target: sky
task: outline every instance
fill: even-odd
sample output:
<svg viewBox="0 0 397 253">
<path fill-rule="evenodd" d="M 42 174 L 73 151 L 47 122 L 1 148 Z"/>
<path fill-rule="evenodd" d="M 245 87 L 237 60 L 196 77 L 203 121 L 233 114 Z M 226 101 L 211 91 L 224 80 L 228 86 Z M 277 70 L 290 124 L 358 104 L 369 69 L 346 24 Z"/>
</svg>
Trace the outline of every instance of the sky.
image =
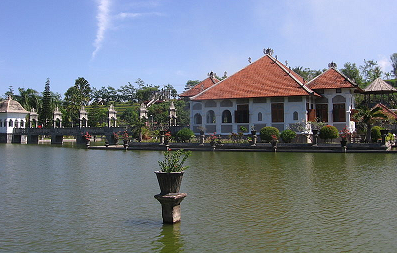
<svg viewBox="0 0 397 253">
<path fill-rule="evenodd" d="M 249 64 L 248 57 L 254 61 L 262 57 L 264 48 L 272 48 L 280 61 L 292 67 L 301 66 L 313 69 L 325 69 L 332 60 L 341 68 L 347 61 L 361 66 L 365 60 L 376 60 L 384 71 L 391 71 L 390 55 L 397 52 L 396 13 L 397 1 L 391 0 L 199 0 L 0 0 L 0 93 L 1 97 L 12 86 L 17 95 L 19 88 L 31 88 L 40 92 L 44 90 L 45 82 L 49 77 L 51 90 L 62 95 L 74 84 L 76 78 L 83 77 L 95 88 L 111 86 L 115 88 L 135 82 L 140 77 L 145 83 L 161 86 L 171 84 L 181 93 L 188 80 L 203 80 L 211 70 L 221 77 L 226 70 L 228 77 Z"/>
</svg>

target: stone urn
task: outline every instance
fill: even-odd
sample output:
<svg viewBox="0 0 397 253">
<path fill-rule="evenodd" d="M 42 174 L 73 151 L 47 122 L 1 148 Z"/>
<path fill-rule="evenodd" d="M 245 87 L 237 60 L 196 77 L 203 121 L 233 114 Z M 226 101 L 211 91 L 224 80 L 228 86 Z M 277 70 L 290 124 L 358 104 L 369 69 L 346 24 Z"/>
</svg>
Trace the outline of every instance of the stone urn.
<svg viewBox="0 0 397 253">
<path fill-rule="evenodd" d="M 343 139 L 339 142 L 341 143 L 341 147 L 346 147 L 347 143 L 347 140 L 345 139 Z"/>
<path fill-rule="evenodd" d="M 154 173 L 156 174 L 160 189 L 160 195 L 165 195 L 171 193 L 179 193 L 180 188 L 184 172 L 185 171 L 177 172 L 169 172 L 155 171 Z"/>
</svg>

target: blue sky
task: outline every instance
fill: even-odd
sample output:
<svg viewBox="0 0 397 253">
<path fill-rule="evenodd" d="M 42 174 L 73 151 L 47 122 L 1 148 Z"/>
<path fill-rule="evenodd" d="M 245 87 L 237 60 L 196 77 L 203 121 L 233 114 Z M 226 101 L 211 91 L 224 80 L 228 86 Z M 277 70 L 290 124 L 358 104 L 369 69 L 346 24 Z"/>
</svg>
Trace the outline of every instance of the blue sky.
<svg viewBox="0 0 397 253">
<path fill-rule="evenodd" d="M 111 86 L 117 88 L 140 78 L 149 84 L 160 85 L 172 84 L 180 93 L 188 80 L 205 79 L 208 72 L 213 71 L 221 77 L 226 70 L 229 76 L 247 65 L 249 56 L 254 61 L 263 56 L 263 49 L 270 47 L 282 62 L 288 61 L 289 66 L 301 66 L 317 69 L 326 68 L 329 62 L 334 61 L 341 67 L 348 61 L 361 65 L 364 59 L 378 61 L 385 71 L 391 71 L 389 59 L 391 54 L 397 52 L 396 14 L 397 0 L 280 0 L 276 1 L 258 0 L 147 0 L 143 1 L 117 0 L 0 0 L 0 95 L 4 94 L 11 84 L 16 92 L 18 87 L 32 88 L 42 92 L 47 78 L 51 80 L 51 90 L 63 95 L 79 76 L 86 78 L 93 87 Z"/>
</svg>

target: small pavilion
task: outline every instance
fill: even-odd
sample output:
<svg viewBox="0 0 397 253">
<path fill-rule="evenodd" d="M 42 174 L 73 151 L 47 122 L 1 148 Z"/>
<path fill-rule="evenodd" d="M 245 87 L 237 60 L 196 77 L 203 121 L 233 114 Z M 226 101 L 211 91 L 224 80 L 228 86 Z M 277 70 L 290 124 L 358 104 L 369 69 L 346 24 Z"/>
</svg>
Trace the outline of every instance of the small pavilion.
<svg viewBox="0 0 397 253">
<path fill-rule="evenodd" d="M 397 93 L 397 89 L 390 85 L 380 78 L 377 78 L 369 85 L 364 89 L 364 93 L 366 97 L 366 102 L 368 105 L 368 107 L 373 107 L 375 104 L 380 103 L 387 106 L 396 105 L 397 101 L 395 101 L 394 97 L 389 95 L 396 93 Z"/>
</svg>

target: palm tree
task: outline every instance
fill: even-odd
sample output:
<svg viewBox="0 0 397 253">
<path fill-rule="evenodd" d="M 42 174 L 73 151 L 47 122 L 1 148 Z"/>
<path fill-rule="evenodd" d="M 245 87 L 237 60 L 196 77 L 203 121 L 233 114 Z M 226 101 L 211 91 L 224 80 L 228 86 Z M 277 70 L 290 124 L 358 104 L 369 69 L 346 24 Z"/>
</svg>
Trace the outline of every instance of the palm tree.
<svg viewBox="0 0 397 253">
<path fill-rule="evenodd" d="M 366 142 L 369 142 L 371 139 L 371 129 L 373 124 L 382 119 L 387 119 L 388 117 L 382 112 L 382 108 L 380 107 L 375 107 L 371 109 L 367 107 L 362 107 L 362 108 L 357 110 L 359 111 L 353 115 L 353 117 L 356 121 L 361 122 L 366 125 Z"/>
</svg>

